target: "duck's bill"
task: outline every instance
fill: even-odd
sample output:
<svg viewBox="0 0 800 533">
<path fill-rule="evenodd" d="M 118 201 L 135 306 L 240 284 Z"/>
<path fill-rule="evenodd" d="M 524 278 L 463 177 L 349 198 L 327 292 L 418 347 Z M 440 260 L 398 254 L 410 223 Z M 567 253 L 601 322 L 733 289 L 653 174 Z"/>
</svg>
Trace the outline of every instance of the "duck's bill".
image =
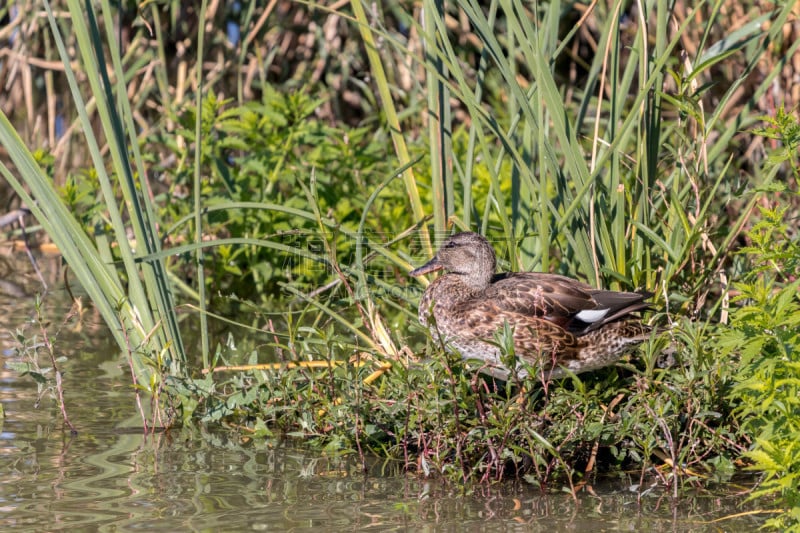
<svg viewBox="0 0 800 533">
<path fill-rule="evenodd" d="M 439 270 L 443 268 L 436 257 L 435 257 L 425 264 L 409 273 L 412 276 L 418 276 L 430 273 Z"/>
</svg>

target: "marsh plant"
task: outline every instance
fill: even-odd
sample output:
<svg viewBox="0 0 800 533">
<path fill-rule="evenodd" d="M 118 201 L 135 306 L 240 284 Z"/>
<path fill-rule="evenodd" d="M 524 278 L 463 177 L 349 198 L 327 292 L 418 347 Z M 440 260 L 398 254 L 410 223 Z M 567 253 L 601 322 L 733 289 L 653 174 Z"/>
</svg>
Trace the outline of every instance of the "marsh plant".
<svg viewBox="0 0 800 533">
<path fill-rule="evenodd" d="M 68 360 L 67 356 L 58 356 L 55 345 L 58 341 L 58 334 L 62 327 L 74 320 L 77 315 L 77 305 L 67 314 L 62 323 L 55 327 L 45 316 L 42 296 L 37 294 L 35 298 L 35 316 L 31 318 L 28 328 L 17 329 L 13 336 L 16 342 L 14 359 L 7 362 L 6 366 L 23 376 L 28 376 L 36 382 L 38 391 L 37 401 L 34 407 L 38 408 L 43 398 L 47 396 L 53 398 L 59 408 L 64 423 L 74 434 L 75 428 L 69 419 L 63 382 L 64 367 Z M 36 330 L 33 334 L 28 333 L 29 328 Z"/>
<path fill-rule="evenodd" d="M 733 298 L 739 305 L 731 314 L 731 326 L 723 331 L 719 343 L 723 357 L 731 357 L 738 362 L 728 400 L 734 405 L 740 434 L 749 445 L 744 455 L 751 463 L 747 469 L 763 472 L 763 479 L 752 497 L 768 495 L 779 496 L 789 512 L 768 522 L 777 529 L 800 528 L 800 426 L 800 259 L 800 248 L 796 228 L 797 214 L 791 217 L 796 225 L 792 231 L 787 224 L 787 207 L 761 208 L 762 219 L 748 234 L 751 244 L 742 250 L 753 267 L 734 288 L 737 294 Z"/>
</svg>

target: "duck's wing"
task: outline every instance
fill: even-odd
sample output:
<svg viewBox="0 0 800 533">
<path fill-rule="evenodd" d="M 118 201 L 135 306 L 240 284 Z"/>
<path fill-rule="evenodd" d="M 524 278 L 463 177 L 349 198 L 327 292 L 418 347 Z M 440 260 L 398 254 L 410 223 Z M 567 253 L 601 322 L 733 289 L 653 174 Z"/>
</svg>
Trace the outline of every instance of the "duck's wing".
<svg viewBox="0 0 800 533">
<path fill-rule="evenodd" d="M 592 295 L 593 290 L 590 286 L 576 280 L 560 275 L 531 272 L 507 273 L 497 275 L 484 293 L 487 300 L 494 301 L 497 308 L 537 317 L 570 317 L 582 311 L 597 309 L 597 304 Z"/>
<path fill-rule="evenodd" d="M 651 305 L 647 300 L 654 294 L 646 291 L 636 292 L 627 292 L 600 290 L 592 290 L 592 297 L 597 303 L 598 309 L 608 309 L 608 312 L 602 318 L 602 320 L 589 324 L 584 332 L 589 332 L 611 322 L 622 319 L 633 313 L 651 309 Z"/>
<path fill-rule="evenodd" d="M 608 323 L 622 318 L 630 313 L 646 309 L 650 306 L 644 300 L 649 297 L 649 293 L 624 292 L 600 290 L 568 277 L 553 274 L 530 272 L 526 273 L 509 273 L 497 275 L 484 293 L 485 299 L 493 303 L 498 312 L 511 312 L 544 319 L 572 333 L 580 335 L 598 328 Z"/>
</svg>

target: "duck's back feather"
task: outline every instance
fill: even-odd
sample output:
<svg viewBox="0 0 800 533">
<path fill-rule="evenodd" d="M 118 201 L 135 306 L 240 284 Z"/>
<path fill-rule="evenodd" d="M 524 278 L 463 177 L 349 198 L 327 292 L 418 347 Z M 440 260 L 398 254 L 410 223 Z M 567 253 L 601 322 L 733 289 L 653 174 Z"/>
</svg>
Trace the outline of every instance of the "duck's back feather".
<svg viewBox="0 0 800 533">
<path fill-rule="evenodd" d="M 514 314 L 548 321 L 576 335 L 582 335 L 623 317 L 630 313 L 647 309 L 648 305 L 644 300 L 651 295 L 646 293 L 597 290 L 586 284 L 567 277 L 554 274 L 533 272 L 496 274 L 485 290 L 459 306 L 459 313 L 467 315 L 477 313 L 482 316 L 489 314 Z"/>
</svg>

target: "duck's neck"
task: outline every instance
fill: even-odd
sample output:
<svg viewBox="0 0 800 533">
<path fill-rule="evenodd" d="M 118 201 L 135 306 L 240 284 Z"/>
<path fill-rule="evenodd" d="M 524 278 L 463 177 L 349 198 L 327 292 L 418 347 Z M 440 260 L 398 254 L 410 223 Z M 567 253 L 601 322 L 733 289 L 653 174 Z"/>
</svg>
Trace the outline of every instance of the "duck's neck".
<svg viewBox="0 0 800 533">
<path fill-rule="evenodd" d="M 434 315 L 439 328 L 447 328 L 453 309 L 471 300 L 479 299 L 486 287 L 476 287 L 473 280 L 468 279 L 463 275 L 449 272 L 439 277 L 430 284 L 420 301 L 419 310 L 419 320 L 424 325 L 428 325 L 431 311 Z"/>
<path fill-rule="evenodd" d="M 450 294 L 452 298 L 462 301 L 468 300 L 476 297 L 483 293 L 490 283 L 491 275 L 487 280 L 485 277 L 477 276 L 476 273 L 448 273 L 439 278 L 440 284 L 437 290 L 444 291 Z"/>
<path fill-rule="evenodd" d="M 493 275 L 493 271 L 491 271 L 480 269 L 476 269 L 476 270 L 458 274 L 460 280 L 471 292 L 478 293 L 483 292 L 490 285 Z"/>
</svg>

